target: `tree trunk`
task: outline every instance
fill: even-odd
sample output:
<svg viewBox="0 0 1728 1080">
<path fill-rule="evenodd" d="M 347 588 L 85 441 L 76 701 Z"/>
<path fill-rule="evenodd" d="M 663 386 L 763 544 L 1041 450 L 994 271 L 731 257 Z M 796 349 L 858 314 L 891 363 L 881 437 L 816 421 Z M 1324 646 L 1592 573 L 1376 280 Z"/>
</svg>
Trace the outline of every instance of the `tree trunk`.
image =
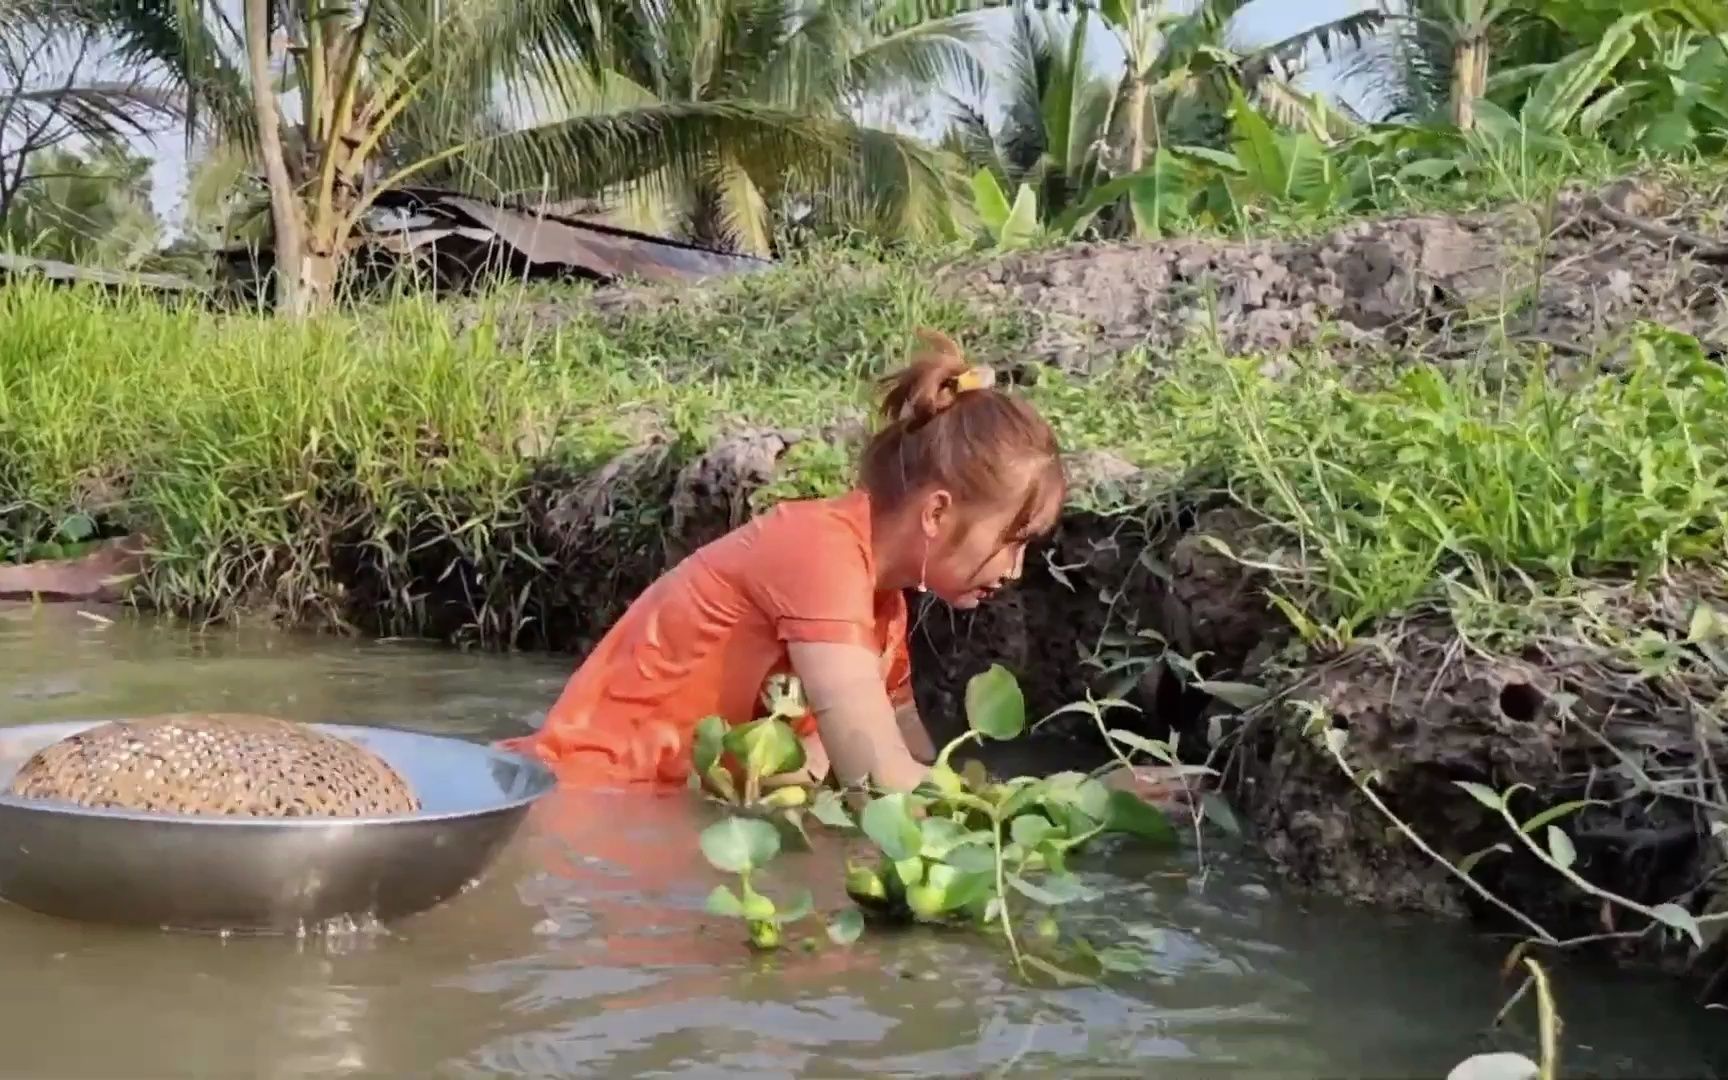
<svg viewBox="0 0 1728 1080">
<path fill-rule="evenodd" d="M 1485 38 L 1479 35 L 1470 35 L 1458 41 L 1453 50 L 1452 106 L 1452 120 L 1455 127 L 1463 133 L 1474 130 L 1476 117 L 1476 104 L 1486 93 L 1488 77 L 1489 53 Z"/>
<path fill-rule="evenodd" d="M 269 52 L 269 0 L 245 0 L 245 31 L 255 117 L 263 164 L 270 193 L 275 253 L 276 298 L 278 309 L 297 316 L 307 312 L 309 298 L 304 287 L 304 232 L 302 211 L 284 159 L 279 116 L 271 72 Z"/>
<path fill-rule="evenodd" d="M 1131 71 L 1126 77 L 1124 111 L 1124 125 L 1127 137 L 1127 173 L 1137 172 L 1143 167 L 1146 148 L 1146 108 L 1147 86 L 1142 76 Z"/>
</svg>

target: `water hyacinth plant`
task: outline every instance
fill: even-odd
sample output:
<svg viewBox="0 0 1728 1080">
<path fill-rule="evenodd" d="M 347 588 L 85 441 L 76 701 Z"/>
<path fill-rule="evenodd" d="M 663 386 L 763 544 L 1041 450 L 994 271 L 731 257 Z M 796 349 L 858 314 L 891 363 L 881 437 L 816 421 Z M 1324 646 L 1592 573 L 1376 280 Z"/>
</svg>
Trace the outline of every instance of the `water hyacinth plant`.
<svg viewBox="0 0 1728 1080">
<path fill-rule="evenodd" d="M 1106 833 L 1124 833 L 1150 843 L 1174 846 L 1177 833 L 1160 810 L 1129 792 L 1109 789 L 1095 774 L 1073 771 L 995 781 L 975 759 L 957 770 L 952 763 L 955 752 L 967 744 L 1014 739 L 1026 729 L 1024 696 L 1013 674 L 997 665 L 969 681 L 966 694 L 968 730 L 941 749 L 926 782 L 913 792 L 822 790 L 812 795 L 799 784 L 785 784 L 762 796 L 764 784 L 802 769 L 805 755 L 786 718 L 802 714 L 803 703 L 793 683 L 769 688 L 769 716 L 728 730 L 716 717 L 702 723 L 693 765 L 694 782 L 729 807 L 729 815 L 702 833 L 701 849 L 714 868 L 739 877 L 739 891 L 720 885 L 709 898 L 710 913 L 746 920 L 752 945 L 771 948 L 782 941 L 781 929 L 813 912 L 807 889 L 783 907 L 754 889 L 751 876 L 781 851 L 784 826 L 802 838 L 804 807 L 823 826 L 864 837 L 871 854 L 846 863 L 846 892 L 856 906 L 833 915 L 827 926 L 828 938 L 843 945 L 857 939 L 867 925 L 926 923 L 968 925 L 1002 935 L 1020 975 L 1036 972 L 1066 984 L 1137 967 L 1134 953 L 1118 948 L 1097 949 L 1081 938 L 1064 941 L 1054 911 L 1093 896 L 1068 864 L 1089 842 Z"/>
</svg>

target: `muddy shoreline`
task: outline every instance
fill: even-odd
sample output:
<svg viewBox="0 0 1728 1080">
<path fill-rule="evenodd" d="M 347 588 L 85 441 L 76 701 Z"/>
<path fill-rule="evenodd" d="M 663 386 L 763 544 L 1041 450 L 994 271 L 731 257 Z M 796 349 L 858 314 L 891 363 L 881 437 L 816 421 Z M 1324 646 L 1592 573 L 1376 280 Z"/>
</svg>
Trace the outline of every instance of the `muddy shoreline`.
<svg viewBox="0 0 1728 1080">
<path fill-rule="evenodd" d="M 1648 911 L 1680 899 L 1692 917 L 1712 916 L 1727 899 L 1713 819 L 1662 784 L 1728 768 L 1721 737 L 1691 707 L 1621 665 L 1608 645 L 1502 651 L 1462 639 L 1442 613 L 1416 613 L 1339 651 L 1296 648 L 1289 622 L 1269 601 L 1266 577 L 1239 558 L 1271 546 L 1269 524 L 1226 495 L 1229 477 L 1159 475 L 1096 449 L 1073 455 L 1074 497 L 1056 535 L 1018 587 L 973 615 L 915 606 L 914 675 L 921 708 L 936 724 L 957 723 L 964 680 L 994 661 L 1017 671 L 1036 716 L 1090 694 L 1122 697 L 1138 709 L 1111 722 L 1155 737 L 1179 733 L 1184 757 L 1211 759 L 1265 849 L 1292 883 L 1373 905 L 1475 918 L 1486 928 L 1531 937 L 1530 923 L 1556 942 L 1580 938 L 1615 961 L 1683 972 L 1718 997 L 1723 959 L 1708 919 L 1694 944 L 1591 892 L 1598 888 Z M 1616 363 L 1598 348 L 1642 319 L 1685 332 L 1718 357 L 1728 342 L 1728 267 L 1635 225 L 1659 216 L 1703 231 L 1709 195 L 1678 196 L 1642 180 L 1570 195 L 1545 208 L 1357 223 L 1322 237 L 1247 244 L 1201 240 L 1021 253 L 945 269 L 941 288 L 1014 324 L 1021 353 L 989 359 L 1092 378 L 1131 350 L 1157 357 L 1207 333 L 1231 355 L 1261 355 L 1271 370 L 1294 348 L 1324 347 L 1339 365 L 1367 356 L 1444 363 L 1508 342 L 1533 347 L 1559 370 Z M 799 447 L 850 448 L 858 426 L 735 429 L 700 447 L 652 432 L 589 471 L 547 467 L 532 475 L 512 513 L 487 520 L 489 560 L 481 564 L 447 529 L 465 508 L 432 505 L 390 551 L 375 542 L 375 510 L 362 501 L 324 512 L 317 558 L 267 551 L 225 551 L 246 608 L 297 626 L 380 636 L 413 633 L 459 645 L 585 652 L 640 591 L 679 558 L 744 520 L 785 476 Z M 1613 625 L 1684 634 L 1700 600 L 1728 610 L 1728 578 L 1717 568 L 1665 583 L 1600 582 L 1598 608 Z M 1508 804 L 1518 822 L 1570 801 L 1589 802 L 1567 821 L 1571 879 L 1528 851 L 1460 781 L 1502 791 L 1525 784 Z M 610 320 L 667 300 L 664 291 L 639 289 L 570 302 Z M 1249 685 L 1269 699 L 1251 707 L 1195 688 L 1196 678 Z M 1514 291 L 1524 298 L 1513 319 L 1484 320 L 1482 310 Z M 1728 688 L 1728 669 L 1697 681 L 1693 704 Z M 567 312 L 528 304 L 517 315 L 542 328 Z M 1065 717 L 1040 737 L 1085 739 L 1084 725 Z M 110 532 L 151 526 L 118 513 L 102 522 Z"/>
</svg>

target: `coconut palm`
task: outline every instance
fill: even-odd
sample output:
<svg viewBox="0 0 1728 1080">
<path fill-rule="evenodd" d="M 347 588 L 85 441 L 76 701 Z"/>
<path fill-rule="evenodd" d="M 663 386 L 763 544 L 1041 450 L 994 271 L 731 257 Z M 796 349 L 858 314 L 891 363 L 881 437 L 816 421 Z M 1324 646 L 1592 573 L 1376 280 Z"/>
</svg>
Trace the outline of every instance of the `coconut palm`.
<svg viewBox="0 0 1728 1080">
<path fill-rule="evenodd" d="M 657 171 L 636 185 L 635 202 L 652 204 L 659 220 L 681 221 L 690 234 L 759 254 L 771 248 L 777 209 L 790 202 L 809 203 L 817 216 L 851 226 L 862 225 L 895 237 L 915 237 L 944 229 L 952 174 L 945 161 L 926 143 L 863 119 L 895 94 L 927 95 L 933 87 L 954 86 L 976 94 L 984 83 L 968 15 L 935 17 L 859 0 L 670 0 L 659 4 L 626 5 L 600 32 L 600 58 L 566 72 L 566 91 L 548 103 L 547 113 L 603 123 L 632 114 L 732 103 L 802 117 L 839 135 L 840 154 L 810 158 L 791 168 L 716 140 L 692 169 Z"/>
<path fill-rule="evenodd" d="M 1033 191 L 1041 214 L 1052 219 L 1104 178 L 1116 82 L 1086 64 L 1086 42 L 1094 24 L 1092 14 L 1083 9 L 1070 21 L 1023 6 L 1013 12 L 1009 33 L 997 45 L 1004 58 L 993 79 L 1003 110 L 1002 120 L 992 128 L 980 108 L 956 97 L 957 114 L 944 143 L 973 169 L 990 170 L 1003 190 L 1013 192 L 1023 183 Z"/>
<path fill-rule="evenodd" d="M 53 153 L 75 148 L 103 154 L 120 149 L 129 137 L 144 134 L 175 119 L 177 100 L 143 70 L 121 79 L 93 77 L 104 45 L 98 28 L 72 0 L 0 0 L 0 220 L 6 219 L 11 208 L 33 186 L 58 177 L 64 170 L 46 167 Z"/>
<path fill-rule="evenodd" d="M 59 260 L 80 265 L 130 270 L 148 267 L 154 261 L 163 231 L 150 203 L 149 160 L 119 148 L 103 147 L 81 156 L 59 148 L 39 152 L 31 170 L 36 179 L 21 188 L 0 220 L 0 248 L 38 258 Z"/>
<path fill-rule="evenodd" d="M 992 129 L 979 108 L 962 112 L 946 141 L 975 168 L 988 168 L 1006 192 L 1028 184 L 1045 223 L 1063 220 L 1112 178 L 1141 172 L 1150 147 L 1221 141 L 1233 82 L 1245 85 L 1252 96 L 1274 105 L 1309 108 L 1306 98 L 1289 86 L 1315 47 L 1328 54 L 1342 41 L 1356 42 L 1382 18 L 1378 11 L 1355 13 L 1270 42 L 1246 45 L 1242 1 L 1210 0 L 1178 14 L 1159 2 L 1084 3 L 1015 5 L 1010 31 L 999 46 L 1007 57 L 993 83 L 1003 103 L 1003 120 Z M 1126 58 L 1119 76 L 1086 63 L 1087 39 L 1100 33 L 1116 34 Z M 1119 226 L 1138 219 L 1124 212 L 1115 216 Z"/>
<path fill-rule="evenodd" d="M 412 181 L 439 178 L 480 196 L 530 192 L 549 202 L 624 194 L 682 208 L 694 233 L 760 251 L 766 246 L 768 207 L 788 192 L 816 193 L 882 223 L 924 222 L 935 216 L 940 171 L 930 153 L 911 141 L 855 122 L 850 111 L 861 97 L 895 83 L 976 73 L 958 22 L 944 26 L 856 0 L 373 0 L 247 0 L 238 20 L 221 0 L 79 0 L 117 36 L 125 60 L 170 71 L 196 129 L 222 145 L 246 149 L 262 166 L 271 194 L 279 303 L 298 312 L 329 300 L 350 239 L 381 191 Z"/>
<path fill-rule="evenodd" d="M 1124 70 L 1116 107 L 1123 171 L 1134 172 L 1142 168 L 1148 148 L 1166 144 L 1172 131 L 1203 117 L 1216 124 L 1224 113 L 1233 81 L 1254 92 L 1257 82 L 1271 75 L 1298 70 L 1304 57 L 1316 47 L 1328 53 L 1344 41 L 1359 46 L 1363 36 L 1384 21 L 1384 11 L 1374 8 L 1320 21 L 1282 39 L 1241 49 L 1231 45 L 1246 35 L 1245 16 L 1253 0 L 1200 0 L 1185 12 L 1177 12 L 1168 0 L 1099 0 L 1097 9 L 1120 42 L 1124 55 Z"/>
<path fill-rule="evenodd" d="M 1425 121 L 1445 117 L 1454 127 L 1467 132 L 1476 126 L 1478 104 L 1493 93 L 1513 105 L 1538 75 L 1571 56 L 1579 57 L 1602 42 L 1622 19 L 1648 16 L 1653 27 L 1671 27 L 1708 38 L 1728 38 L 1728 17 L 1717 0 L 1382 0 L 1386 5 L 1388 35 L 1374 48 L 1364 50 L 1352 65 L 1355 74 L 1367 76 L 1384 102 L 1383 118 Z M 1658 50 L 1654 45 L 1633 55 L 1635 61 L 1647 60 Z"/>
</svg>

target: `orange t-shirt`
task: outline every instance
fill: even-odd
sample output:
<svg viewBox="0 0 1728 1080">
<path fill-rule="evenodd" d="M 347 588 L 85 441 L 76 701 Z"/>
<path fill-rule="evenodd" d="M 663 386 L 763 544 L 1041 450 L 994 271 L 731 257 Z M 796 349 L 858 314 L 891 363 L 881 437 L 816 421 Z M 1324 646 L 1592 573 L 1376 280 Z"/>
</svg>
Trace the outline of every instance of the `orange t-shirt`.
<svg viewBox="0 0 1728 1080">
<path fill-rule="evenodd" d="M 906 603 L 899 590 L 876 591 L 868 494 L 856 491 L 837 498 L 782 503 L 692 554 L 640 595 L 572 676 L 538 733 L 504 743 L 547 761 L 567 784 L 685 783 L 689 771 L 694 728 L 705 717 L 718 714 L 734 725 L 760 716 L 761 693 L 768 677 L 790 671 L 787 646 L 791 641 L 865 645 L 880 655 L 889 696 L 897 706 L 911 700 Z M 799 730 L 807 736 L 815 727 L 808 715 Z"/>
</svg>

